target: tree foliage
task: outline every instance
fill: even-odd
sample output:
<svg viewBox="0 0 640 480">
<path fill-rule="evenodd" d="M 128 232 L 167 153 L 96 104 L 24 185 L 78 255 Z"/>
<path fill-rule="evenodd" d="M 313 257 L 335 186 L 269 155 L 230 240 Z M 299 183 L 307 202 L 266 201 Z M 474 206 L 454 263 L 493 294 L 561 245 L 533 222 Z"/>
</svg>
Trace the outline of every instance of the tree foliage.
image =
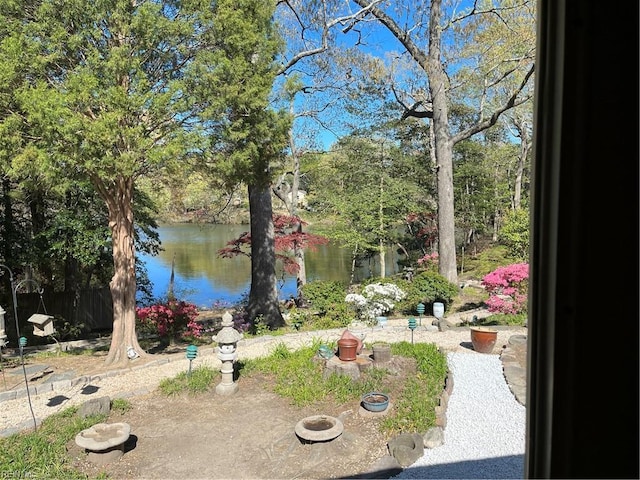
<svg viewBox="0 0 640 480">
<path fill-rule="evenodd" d="M 88 2 L 76 1 L 62 5 L 55 0 L 49 0 L 33 5 L 26 1 L 15 8 L 5 4 L 4 16 L 12 27 L 4 41 L 14 86 L 11 97 L 20 115 L 7 115 L 6 122 L 16 124 L 31 137 L 19 136 L 11 140 L 16 161 L 28 155 L 37 161 L 40 173 L 88 180 L 107 206 L 115 273 L 110 283 L 114 307 L 114 333 L 107 363 L 126 363 L 127 345 L 141 352 L 135 334 L 135 235 L 134 202 L 135 182 L 139 177 L 197 157 L 217 161 L 231 183 L 241 178 L 268 186 L 267 166 L 280 148 L 273 140 L 274 125 L 282 121 L 265 108 L 265 92 L 271 89 L 269 73 L 275 36 L 265 37 L 264 32 L 271 28 L 271 7 L 255 2 L 219 2 L 212 5 L 195 0 L 183 2 L 127 1 Z M 201 92 L 210 102 L 198 102 Z M 17 66 L 26 60 L 28 69 Z"/>
<path fill-rule="evenodd" d="M 382 256 L 388 247 L 404 240 L 403 235 L 406 218 L 410 213 L 424 209 L 423 196 L 418 184 L 424 175 L 418 160 L 413 156 L 404 152 L 394 138 L 377 136 L 361 137 L 355 135 L 341 140 L 329 154 L 323 156 L 316 166 L 318 173 L 310 172 L 314 180 L 313 186 L 322 193 L 313 197 L 315 210 L 330 215 L 333 220 L 330 228 L 319 227 L 323 233 L 353 251 L 354 257 Z M 384 260 L 379 263 L 384 269 Z"/>
</svg>

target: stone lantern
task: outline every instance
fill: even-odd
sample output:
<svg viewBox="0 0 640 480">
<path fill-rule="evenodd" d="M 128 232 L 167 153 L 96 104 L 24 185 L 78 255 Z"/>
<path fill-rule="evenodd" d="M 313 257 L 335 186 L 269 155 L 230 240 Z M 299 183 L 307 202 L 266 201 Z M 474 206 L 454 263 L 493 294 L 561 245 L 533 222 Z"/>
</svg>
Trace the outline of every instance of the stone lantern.
<svg viewBox="0 0 640 480">
<path fill-rule="evenodd" d="M 222 317 L 222 328 L 212 339 L 218 343 L 218 351 L 217 356 L 222 361 L 221 372 L 221 382 L 216 387 L 216 393 L 223 395 L 229 395 L 235 393 L 238 389 L 238 385 L 233 381 L 234 367 L 234 362 L 237 357 L 236 349 L 238 341 L 242 338 L 242 334 L 233 328 L 232 315 L 227 311 Z"/>
</svg>

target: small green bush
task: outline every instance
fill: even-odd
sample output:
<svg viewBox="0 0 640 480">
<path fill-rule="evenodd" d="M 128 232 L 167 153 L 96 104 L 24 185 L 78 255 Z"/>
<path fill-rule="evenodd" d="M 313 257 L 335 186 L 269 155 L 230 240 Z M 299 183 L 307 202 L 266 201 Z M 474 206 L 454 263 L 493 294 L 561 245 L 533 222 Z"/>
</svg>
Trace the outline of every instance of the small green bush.
<svg viewBox="0 0 640 480">
<path fill-rule="evenodd" d="M 458 286 L 450 282 L 445 278 L 437 273 L 429 271 L 425 271 L 416 275 L 411 282 L 403 279 L 397 280 L 396 284 L 406 292 L 407 296 L 397 304 L 396 310 L 406 315 L 416 315 L 416 307 L 420 302 L 425 305 L 427 314 L 432 314 L 431 310 L 433 302 L 442 302 L 445 307 L 445 312 L 448 310 L 454 299 L 459 293 Z"/>
<path fill-rule="evenodd" d="M 356 320 L 356 315 L 354 310 L 344 302 L 326 306 L 329 309 L 322 314 L 313 309 L 293 307 L 288 311 L 289 315 L 288 323 L 298 331 L 303 331 L 322 330 L 340 328 L 348 326 L 352 321 Z"/>
<path fill-rule="evenodd" d="M 321 314 L 325 313 L 336 308 L 336 305 L 345 304 L 346 287 L 343 283 L 336 281 L 314 281 L 305 284 L 302 288 L 302 296 L 310 305 L 311 309 Z"/>
<path fill-rule="evenodd" d="M 301 308 L 292 312 L 290 323 L 298 322 L 303 330 L 311 330 L 341 328 L 346 326 L 356 318 L 355 312 L 345 301 L 347 287 L 343 283 L 336 281 L 315 281 L 305 284 L 302 288 L 302 296 L 309 306 L 307 309 Z"/>
</svg>

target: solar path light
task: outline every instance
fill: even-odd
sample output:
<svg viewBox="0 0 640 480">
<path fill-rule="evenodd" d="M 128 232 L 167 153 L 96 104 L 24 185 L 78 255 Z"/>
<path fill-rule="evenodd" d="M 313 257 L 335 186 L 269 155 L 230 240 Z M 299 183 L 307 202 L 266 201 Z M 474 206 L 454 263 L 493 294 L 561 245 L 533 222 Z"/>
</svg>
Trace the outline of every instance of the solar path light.
<svg viewBox="0 0 640 480">
<path fill-rule="evenodd" d="M 196 345 L 190 344 L 192 345 L 187 346 L 186 351 L 186 356 L 189 361 L 189 367 L 188 374 L 190 377 L 191 373 L 192 367 L 192 362 L 197 356 L 198 350 Z"/>
<path fill-rule="evenodd" d="M 424 304 L 423 303 L 419 303 L 416 308 L 417 312 L 419 316 L 419 324 L 421 327 L 421 317 L 425 312 L 426 308 Z"/>
<path fill-rule="evenodd" d="M 411 331 L 411 338 L 412 346 L 414 343 L 414 330 L 415 330 L 417 326 L 416 324 L 416 320 L 414 317 L 410 317 L 408 320 L 408 327 Z"/>
</svg>

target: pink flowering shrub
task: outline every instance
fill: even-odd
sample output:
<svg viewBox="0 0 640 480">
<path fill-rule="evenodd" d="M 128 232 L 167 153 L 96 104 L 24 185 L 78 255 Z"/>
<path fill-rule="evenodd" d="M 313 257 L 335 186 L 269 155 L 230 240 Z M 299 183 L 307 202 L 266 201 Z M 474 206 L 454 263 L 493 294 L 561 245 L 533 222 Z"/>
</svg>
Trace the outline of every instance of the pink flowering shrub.
<svg viewBox="0 0 640 480">
<path fill-rule="evenodd" d="M 437 252 L 432 252 L 434 253 L 426 254 L 417 260 L 418 265 L 425 268 L 429 270 L 437 271 L 438 267 L 439 256 Z"/>
<path fill-rule="evenodd" d="M 500 267 L 483 277 L 482 284 L 490 295 L 486 302 L 489 312 L 508 314 L 516 314 L 525 313 L 527 309 L 528 281 L 529 275 L 529 267 L 528 263 L 519 263 L 506 266 Z"/>
<path fill-rule="evenodd" d="M 197 307 L 193 304 L 177 300 L 168 300 L 168 301 L 144 307 L 136 307 L 136 317 L 143 326 L 148 326 L 154 328 L 161 337 L 166 337 L 172 340 L 180 337 L 185 334 L 200 338 L 202 331 L 202 326 L 194 320 L 198 317 Z"/>
</svg>

